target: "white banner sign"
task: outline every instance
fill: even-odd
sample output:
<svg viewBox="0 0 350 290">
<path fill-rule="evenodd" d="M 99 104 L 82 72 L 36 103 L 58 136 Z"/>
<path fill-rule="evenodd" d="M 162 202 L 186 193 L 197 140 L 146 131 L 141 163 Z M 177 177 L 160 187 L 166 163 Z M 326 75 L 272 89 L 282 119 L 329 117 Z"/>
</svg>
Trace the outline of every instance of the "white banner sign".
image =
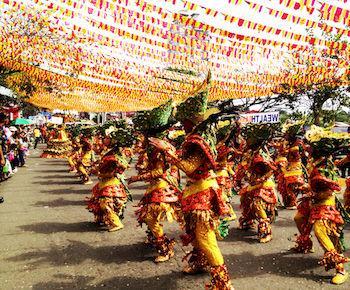
<svg viewBox="0 0 350 290">
<path fill-rule="evenodd" d="M 261 112 L 257 113 L 252 113 L 242 114 L 240 115 L 240 119 L 241 123 L 245 124 L 246 123 L 279 123 L 280 121 L 280 117 L 279 112 Z"/>
<path fill-rule="evenodd" d="M 49 121 L 49 123 L 60 125 L 63 124 L 63 118 L 61 117 L 55 117 L 53 116 Z"/>
</svg>

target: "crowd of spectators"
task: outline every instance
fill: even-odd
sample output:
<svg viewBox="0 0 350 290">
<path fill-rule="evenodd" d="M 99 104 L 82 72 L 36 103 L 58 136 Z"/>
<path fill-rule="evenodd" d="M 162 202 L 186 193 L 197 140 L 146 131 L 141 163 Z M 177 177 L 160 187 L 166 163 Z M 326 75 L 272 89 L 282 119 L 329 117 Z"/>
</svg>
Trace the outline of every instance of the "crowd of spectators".
<svg viewBox="0 0 350 290">
<path fill-rule="evenodd" d="M 17 126 L 11 125 L 10 121 L 7 115 L 1 112 L 0 113 L 0 182 L 5 181 L 18 171 L 18 168 L 22 167 L 26 167 L 26 159 L 29 154 L 29 149 L 37 147 L 38 143 L 44 141 L 42 137 L 42 131 L 38 127 L 32 126 Z M 0 195 L 0 203 L 4 201 Z"/>
</svg>

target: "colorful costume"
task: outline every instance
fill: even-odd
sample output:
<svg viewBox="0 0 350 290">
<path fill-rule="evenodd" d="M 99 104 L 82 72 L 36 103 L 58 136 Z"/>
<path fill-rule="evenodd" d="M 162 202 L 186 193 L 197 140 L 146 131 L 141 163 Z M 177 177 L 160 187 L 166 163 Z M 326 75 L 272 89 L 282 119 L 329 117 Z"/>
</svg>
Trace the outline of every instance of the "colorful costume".
<svg viewBox="0 0 350 290">
<path fill-rule="evenodd" d="M 155 262 L 162 262 L 167 260 L 173 256 L 174 254 L 173 248 L 175 243 L 173 239 L 169 239 L 164 233 L 162 224 L 160 223 L 166 220 L 170 222 L 181 220 L 181 214 L 178 200 L 179 190 L 179 186 L 176 179 L 172 176 L 170 166 L 167 164 L 163 155 L 159 150 L 153 148 L 149 150 L 148 159 L 148 163 L 142 174 L 131 178 L 132 182 L 140 181 L 144 181 L 149 183 L 145 194 L 138 205 L 139 207 L 136 213 L 140 224 L 145 223 L 148 227 L 148 242 L 156 247 L 159 255 L 156 257 Z"/>
<path fill-rule="evenodd" d="M 344 192 L 344 206 L 347 211 L 350 212 L 350 177 L 347 177 L 346 180 L 346 188 Z M 350 153 L 348 153 L 346 157 L 343 158 L 343 159 L 336 163 L 337 167 L 342 168 L 350 168 Z"/>
<path fill-rule="evenodd" d="M 229 211 L 231 212 L 230 216 L 230 220 L 236 220 L 236 215 L 230 203 L 232 197 L 233 185 L 235 174 L 233 170 L 232 165 L 230 161 L 230 155 L 234 153 L 234 150 L 230 148 L 225 145 L 223 145 L 218 148 L 217 164 L 217 168 L 216 172 L 218 184 L 223 189 L 224 198 L 227 202 L 227 203 L 231 210 Z"/>
<path fill-rule="evenodd" d="M 325 176 L 324 170 L 328 167 L 329 160 L 324 159 L 320 162 L 316 162 L 317 166 L 312 171 L 310 177 L 310 184 L 312 191 L 313 203 L 311 209 L 309 222 L 314 228 L 314 232 L 320 244 L 325 251 L 324 258 L 320 261 L 320 265 L 323 265 L 327 271 L 334 268 L 337 274 L 333 277 L 332 282 L 337 284 L 347 278 L 348 274 L 345 271 L 344 264 L 350 260 L 342 255 L 344 249 L 341 240 L 344 221 L 336 205 L 336 196 L 334 191 L 338 191 L 341 189 L 338 183 L 330 178 Z"/>
<path fill-rule="evenodd" d="M 182 147 L 182 156 L 178 157 L 170 152 L 168 152 L 173 159 L 175 165 L 188 176 L 187 183 L 181 195 L 181 206 L 185 221 L 186 229 L 186 234 L 182 238 L 184 245 L 193 244 L 193 251 L 187 255 L 189 266 L 183 270 L 187 273 L 195 273 L 207 270 L 209 265 L 212 278 L 211 285 L 211 289 L 231 289 L 231 284 L 226 266 L 225 266 L 223 257 L 218 246 L 216 238 L 216 232 L 219 222 L 220 216 L 230 215 L 230 210 L 226 201 L 223 197 L 223 193 L 218 184 L 217 177 L 214 172 L 216 165 L 215 156 L 213 151 L 205 139 L 199 135 L 195 134 L 191 134 L 186 139 Z M 153 139 L 152 142 L 163 144 L 162 141 Z"/>
<path fill-rule="evenodd" d="M 287 156 L 287 145 L 285 140 L 279 140 L 275 146 L 274 146 L 276 154 L 276 157 L 274 161 L 276 166 L 275 177 L 275 179 L 277 183 L 277 189 L 279 193 L 282 197 L 286 196 L 286 190 L 285 179 L 284 174 L 285 176 L 286 168 L 288 163 Z M 285 197 L 283 201 L 286 199 Z"/>
<path fill-rule="evenodd" d="M 72 149 L 70 153 L 68 154 L 67 159 L 69 165 L 69 169 L 71 173 L 77 173 L 77 168 L 78 166 L 77 161 L 80 159 L 81 149 L 80 141 L 78 137 L 73 137 L 72 144 Z"/>
<path fill-rule="evenodd" d="M 309 132 L 307 132 L 307 137 L 311 144 L 314 161 L 310 166 L 309 183 L 311 191 L 309 202 L 300 205 L 304 217 L 296 221 L 302 237 L 304 235 L 305 239 L 310 238 L 310 234 L 312 227 L 317 238 L 325 253 L 319 264 L 325 266 L 325 270 L 336 269 L 336 274 L 331 281 L 335 284 L 341 284 L 345 282 L 348 277 L 348 273 L 344 270 L 344 264 L 350 260 L 342 254 L 344 249 L 342 240 L 344 220 L 341 214 L 345 214 L 340 203 L 337 199 L 335 192 L 341 189 L 337 181 L 337 173 L 332 158 L 332 154 L 340 148 L 342 142 L 348 140 L 348 136 L 337 133 L 332 133 L 324 129 L 313 126 Z M 299 238 L 297 241 L 297 248 L 302 248 L 304 240 Z M 310 245 L 311 241 L 305 243 Z"/>
<path fill-rule="evenodd" d="M 232 165 L 230 161 L 230 158 L 234 151 L 233 149 L 228 147 L 225 145 L 220 145 L 218 148 L 217 164 L 217 168 L 215 172 L 217 177 L 218 184 L 221 189 L 223 195 L 223 199 L 225 200 L 227 205 L 230 209 L 230 213 L 229 216 L 224 218 L 221 222 L 219 226 L 219 235 L 223 238 L 228 235 L 228 221 L 234 221 L 237 217 L 230 202 L 231 202 L 232 196 L 234 178 L 235 174 L 232 168 Z"/>
<path fill-rule="evenodd" d="M 175 221 L 181 221 L 181 213 L 178 199 L 179 191 L 179 185 L 176 176 L 173 176 L 174 171 L 171 170 L 171 166 L 167 162 L 163 153 L 148 143 L 147 136 L 160 136 L 168 127 L 170 118 L 172 114 L 173 106 L 172 101 L 170 101 L 150 111 L 137 113 L 133 120 L 136 129 L 141 132 L 146 136 L 143 143 L 143 151 L 140 152 L 140 157 L 137 163 L 137 168 L 140 174 L 129 179 L 129 183 L 140 181 L 144 181 L 149 184 L 145 193 L 139 204 L 139 208 L 136 213 L 141 226 L 144 222 L 148 228 L 148 243 L 155 247 L 158 253 L 155 262 L 163 262 L 168 260 L 174 256 L 174 239 L 170 239 L 164 234 L 162 222 L 166 220 L 170 222 Z"/>
<path fill-rule="evenodd" d="M 288 209 L 295 209 L 297 205 L 297 196 L 302 195 L 308 190 L 307 183 L 305 179 L 302 161 L 305 156 L 306 152 L 304 143 L 301 136 L 303 132 L 304 119 L 296 122 L 291 122 L 284 124 L 283 129 L 286 138 L 288 142 L 284 153 L 287 159 L 287 163 L 284 169 L 284 174 L 280 178 L 280 185 L 279 189 L 283 199 L 284 206 Z"/>
<path fill-rule="evenodd" d="M 241 229 L 247 229 L 251 228 L 255 220 L 258 222 L 258 237 L 261 243 L 266 243 L 272 239 L 272 233 L 271 224 L 274 220 L 275 216 L 275 208 L 277 201 L 275 190 L 275 184 L 273 176 L 273 173 L 275 169 L 273 162 L 266 152 L 260 149 L 254 152 L 248 166 L 248 185 L 243 187 L 240 192 L 241 198 L 242 217 L 239 220 Z"/>
<path fill-rule="evenodd" d="M 93 165 L 94 165 L 95 159 L 95 155 L 90 140 L 86 138 L 84 138 L 81 143 L 82 143 L 80 158 L 77 165 L 78 174 L 80 175 L 81 179 L 84 184 L 92 184 L 90 177 L 91 170 Z"/>
<path fill-rule="evenodd" d="M 304 150 L 303 146 L 303 142 L 298 138 L 291 146 L 288 150 L 287 158 L 288 162 L 284 174 L 284 179 L 285 189 L 282 193 L 283 201 L 286 208 L 295 208 L 297 204 L 297 196 L 304 193 L 307 188 L 307 186 L 304 175 L 302 161 L 302 155 L 305 150 Z"/>
<path fill-rule="evenodd" d="M 272 238 L 272 231 L 271 224 L 275 218 L 276 207 L 277 199 L 275 190 L 274 173 L 276 169 L 275 165 L 265 145 L 273 135 L 275 133 L 275 129 L 273 125 L 265 124 L 252 124 L 244 126 L 242 133 L 246 139 L 247 145 L 245 156 L 245 179 L 246 183 L 242 184 L 240 192 L 241 200 L 242 215 L 239 220 L 240 224 L 240 228 L 246 230 L 251 228 L 256 220 L 258 223 L 258 238 L 261 243 L 269 242 Z"/>
<path fill-rule="evenodd" d="M 168 156 L 173 164 L 186 174 L 187 178 L 186 186 L 180 197 L 182 211 L 184 216 L 186 233 L 182 238 L 184 245 L 192 244 L 193 250 L 184 258 L 188 258 L 188 265 L 184 270 L 185 273 L 192 274 L 207 270 L 209 265 L 212 279 L 207 288 L 225 290 L 232 289 L 232 285 L 230 279 L 229 274 L 222 255 L 217 243 L 216 233 L 220 218 L 231 214 L 230 209 L 224 197 L 223 192 L 218 183 L 215 171 L 217 166 L 216 159 L 216 133 L 215 126 L 209 122 L 204 121 L 195 128 L 190 135 L 188 135 L 182 145 L 181 156 L 177 155 L 175 147 L 159 139 L 151 138 L 151 143 L 164 151 Z M 195 93 L 195 97 L 189 99 L 179 106 L 177 112 L 178 117 L 193 118 L 191 122 L 193 126 L 193 120 L 199 120 L 194 113 L 198 108 L 203 109 L 202 103 L 206 103 L 208 78 L 205 84 L 205 88 L 201 88 Z M 190 104 L 191 99 L 196 108 L 190 112 L 185 110 L 189 108 L 194 109 Z M 182 118 L 183 124 L 191 124 L 185 122 Z M 187 127 L 186 131 L 190 131 Z"/>
<path fill-rule="evenodd" d="M 92 196 L 87 200 L 88 207 L 87 205 L 88 210 L 94 214 L 96 222 L 107 226 L 110 232 L 118 230 L 124 227 L 121 221 L 123 217 L 123 212 L 126 206 L 127 201 L 131 200 L 131 196 L 126 185 L 124 173 L 128 167 L 128 163 L 122 153 L 124 147 L 132 147 L 134 142 L 134 137 L 131 130 L 125 127 L 118 127 L 119 123 L 116 124 L 110 128 L 111 124 L 109 122 L 108 126 L 108 130 L 105 130 L 106 126 L 102 128 L 102 133 L 105 137 L 104 142 L 100 144 L 104 152 L 108 147 L 113 148 L 104 154 L 99 162 L 97 173 L 99 181 L 92 189 Z"/>
<path fill-rule="evenodd" d="M 99 164 L 98 173 L 99 182 L 92 188 L 92 196 L 88 201 L 88 210 L 94 214 L 96 223 L 102 223 L 107 226 L 109 231 L 115 231 L 123 228 L 124 227 L 120 220 L 123 216 L 123 212 L 128 198 L 128 192 L 124 181 L 125 179 L 123 175 L 128 166 L 127 162 L 114 150 L 112 150 L 103 157 Z"/>
<path fill-rule="evenodd" d="M 48 140 L 47 145 L 47 147 L 43 152 L 41 156 L 43 158 L 65 158 L 70 154 L 71 150 L 71 143 L 66 133 L 63 125 L 59 126 L 57 130 L 53 129 L 52 133 L 52 137 Z"/>
</svg>

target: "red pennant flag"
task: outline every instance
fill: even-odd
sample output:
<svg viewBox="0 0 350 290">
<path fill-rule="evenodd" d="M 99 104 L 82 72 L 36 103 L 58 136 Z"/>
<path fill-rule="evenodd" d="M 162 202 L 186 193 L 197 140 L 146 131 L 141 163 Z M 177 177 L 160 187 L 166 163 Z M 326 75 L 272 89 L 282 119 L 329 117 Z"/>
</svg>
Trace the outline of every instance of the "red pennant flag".
<svg viewBox="0 0 350 290">
<path fill-rule="evenodd" d="M 340 16 L 342 12 L 342 9 L 338 7 L 336 10 L 335 14 L 334 15 L 334 19 L 332 19 L 336 22 L 339 22 Z"/>
</svg>

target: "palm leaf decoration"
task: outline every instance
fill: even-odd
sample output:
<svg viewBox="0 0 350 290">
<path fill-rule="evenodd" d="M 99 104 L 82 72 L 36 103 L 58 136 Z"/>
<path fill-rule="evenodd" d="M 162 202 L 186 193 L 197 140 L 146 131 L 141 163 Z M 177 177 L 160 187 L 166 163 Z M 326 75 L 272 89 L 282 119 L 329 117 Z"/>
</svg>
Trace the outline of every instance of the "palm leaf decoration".
<svg viewBox="0 0 350 290">
<path fill-rule="evenodd" d="M 136 140 L 136 138 L 133 131 L 129 129 L 121 128 L 119 128 L 112 132 L 111 132 L 110 136 L 115 147 L 132 147 Z"/>
<path fill-rule="evenodd" d="M 73 138 L 75 138 L 79 136 L 81 132 L 81 125 L 72 125 L 68 127 L 67 126 L 67 131 L 70 133 Z"/>
<path fill-rule="evenodd" d="M 242 129 L 242 134 L 245 138 L 249 147 L 253 149 L 255 149 L 263 146 L 277 134 L 279 128 L 279 124 L 260 123 L 262 124 L 249 124 Z"/>
<path fill-rule="evenodd" d="M 97 126 L 90 126 L 88 127 L 81 127 L 80 130 L 81 134 L 85 137 L 90 137 L 94 135 L 97 129 Z"/>
<path fill-rule="evenodd" d="M 306 138 L 309 142 L 312 148 L 312 153 L 314 157 L 323 156 L 329 156 L 333 154 L 339 150 L 343 148 L 347 148 L 350 143 L 350 138 L 349 134 L 345 133 L 341 133 L 333 132 L 329 129 L 324 128 L 313 125 L 305 134 Z"/>
<path fill-rule="evenodd" d="M 169 101 L 151 110 L 137 112 L 133 118 L 133 121 L 135 130 L 150 134 L 154 132 L 160 132 L 166 130 L 168 127 L 171 119 L 173 108 L 173 101 L 169 99 Z"/>
<path fill-rule="evenodd" d="M 191 94 L 192 96 L 188 98 L 183 102 L 177 106 L 177 111 L 175 117 L 175 119 L 181 122 L 190 118 L 193 122 L 206 112 L 208 103 L 208 98 L 209 90 L 211 79 L 211 73 L 209 70 L 208 76 L 200 86 Z"/>
</svg>

